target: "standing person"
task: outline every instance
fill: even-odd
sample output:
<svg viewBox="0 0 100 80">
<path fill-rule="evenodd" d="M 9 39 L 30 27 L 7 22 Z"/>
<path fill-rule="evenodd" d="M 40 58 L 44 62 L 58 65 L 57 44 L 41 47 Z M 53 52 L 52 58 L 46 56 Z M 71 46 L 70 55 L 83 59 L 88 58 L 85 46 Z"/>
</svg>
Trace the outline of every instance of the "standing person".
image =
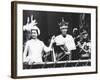
<svg viewBox="0 0 100 80">
<path fill-rule="evenodd" d="M 45 46 L 46 45 L 42 42 L 44 41 L 39 40 L 38 37 L 40 35 L 40 31 L 38 27 L 35 25 L 36 26 L 32 26 L 31 29 L 30 34 L 31 32 L 31 39 L 26 42 L 23 55 L 24 62 L 28 62 L 26 63 L 31 64 L 35 62 L 43 62 L 42 59 L 42 55 L 43 51 L 47 52 L 51 51 L 51 49 L 54 39 L 53 41 L 53 37 L 52 37 L 49 47 Z"/>
<path fill-rule="evenodd" d="M 58 53 L 62 53 L 63 50 L 64 54 L 71 54 L 71 50 L 75 50 L 76 48 L 75 44 L 74 39 L 71 35 L 67 34 L 68 28 L 68 23 L 64 21 L 64 19 L 61 20 L 63 21 L 59 24 L 61 33 L 60 35 L 56 36 L 55 40 L 56 46 L 59 46 L 61 48 L 57 50 L 59 51 L 56 50 L 58 55 Z M 58 50 L 62 49 L 61 50 L 61 51 Z"/>
<path fill-rule="evenodd" d="M 77 41 L 77 50 L 78 48 L 77 53 L 81 54 L 80 55 L 80 57 L 78 58 L 83 59 L 89 59 L 91 54 L 91 41 L 89 39 L 88 32 L 85 30 L 83 30 L 83 33 L 82 31 L 80 39 L 81 40 Z"/>
</svg>

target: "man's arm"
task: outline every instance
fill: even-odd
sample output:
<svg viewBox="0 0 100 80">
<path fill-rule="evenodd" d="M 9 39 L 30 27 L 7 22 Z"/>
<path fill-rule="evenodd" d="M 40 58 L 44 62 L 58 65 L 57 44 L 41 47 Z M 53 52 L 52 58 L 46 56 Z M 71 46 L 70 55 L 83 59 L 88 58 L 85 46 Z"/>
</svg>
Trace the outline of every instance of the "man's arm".
<svg viewBox="0 0 100 80">
<path fill-rule="evenodd" d="M 70 39 L 71 43 L 70 45 L 71 45 L 70 51 L 71 50 L 75 50 L 76 48 L 75 42 L 73 37 L 71 35 L 71 41 Z"/>
</svg>

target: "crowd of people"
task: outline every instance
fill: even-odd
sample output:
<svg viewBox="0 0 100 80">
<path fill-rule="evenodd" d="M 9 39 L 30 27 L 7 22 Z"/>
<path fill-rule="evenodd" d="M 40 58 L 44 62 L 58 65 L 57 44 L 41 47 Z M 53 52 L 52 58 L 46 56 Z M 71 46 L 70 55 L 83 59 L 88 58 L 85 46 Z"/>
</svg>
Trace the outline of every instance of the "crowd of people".
<svg viewBox="0 0 100 80">
<path fill-rule="evenodd" d="M 49 46 L 46 46 L 44 42 L 38 39 L 38 36 L 40 36 L 40 30 L 37 26 L 36 24 L 37 24 L 36 20 L 33 20 L 33 16 L 31 16 L 31 23 L 29 23 L 29 16 L 27 19 L 27 23 L 23 28 L 24 31 L 28 31 L 28 32 L 30 35 L 30 39 L 26 41 L 24 45 L 23 56 L 23 60 L 24 64 L 26 62 L 29 64 L 33 64 L 37 62 L 41 62 L 46 61 L 42 59 L 45 58 L 50 54 L 54 55 L 52 56 L 53 60 L 52 60 L 53 62 L 58 61 L 73 60 L 78 59 L 76 60 L 83 59 L 90 59 L 91 51 L 91 42 L 88 37 L 88 33 L 87 30 L 83 29 L 81 30 L 83 31 L 79 32 L 78 28 L 74 28 L 73 31 L 73 35 L 67 34 L 67 33 L 69 26 L 68 27 L 69 23 L 65 21 L 64 21 L 63 17 L 62 20 L 59 24 L 59 27 L 61 34 L 56 36 L 53 35 L 50 40 Z M 44 54 L 45 52 L 45 56 Z"/>
</svg>

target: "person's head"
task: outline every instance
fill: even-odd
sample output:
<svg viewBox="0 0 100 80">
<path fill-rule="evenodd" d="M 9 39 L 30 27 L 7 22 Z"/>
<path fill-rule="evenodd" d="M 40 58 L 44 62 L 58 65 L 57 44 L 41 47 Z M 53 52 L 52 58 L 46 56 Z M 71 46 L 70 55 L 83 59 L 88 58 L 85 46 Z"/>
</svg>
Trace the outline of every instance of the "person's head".
<svg viewBox="0 0 100 80">
<path fill-rule="evenodd" d="M 83 35 L 83 39 L 87 39 L 88 38 L 88 34 L 86 30 L 83 30 L 82 35 Z"/>
<path fill-rule="evenodd" d="M 83 39 L 87 39 L 88 37 L 88 33 L 84 33 L 86 34 L 83 34 Z"/>
<path fill-rule="evenodd" d="M 65 25 L 60 27 L 60 32 L 61 30 L 62 35 L 66 35 L 68 30 L 68 26 Z"/>
<path fill-rule="evenodd" d="M 40 29 L 36 26 L 32 26 L 31 31 L 31 36 L 33 39 L 37 39 L 37 38 L 40 34 Z"/>
<path fill-rule="evenodd" d="M 69 23 L 64 21 L 64 18 L 61 19 L 63 20 L 59 23 L 60 29 L 60 30 L 63 36 L 66 36 L 68 29 L 68 25 Z"/>
<path fill-rule="evenodd" d="M 32 29 L 31 31 L 31 35 L 32 39 L 37 39 L 38 33 L 39 32 L 35 29 Z"/>
</svg>

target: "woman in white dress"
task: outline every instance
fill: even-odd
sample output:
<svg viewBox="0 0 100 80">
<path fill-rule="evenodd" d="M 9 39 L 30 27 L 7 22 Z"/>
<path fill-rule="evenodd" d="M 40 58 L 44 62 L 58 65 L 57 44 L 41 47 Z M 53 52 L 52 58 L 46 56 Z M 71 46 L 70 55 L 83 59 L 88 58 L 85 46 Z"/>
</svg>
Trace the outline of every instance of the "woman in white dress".
<svg viewBox="0 0 100 80">
<path fill-rule="evenodd" d="M 54 42 L 54 36 L 52 37 L 51 42 L 49 46 L 50 47 L 45 46 L 44 42 L 38 39 L 39 34 L 40 36 L 40 31 L 38 27 L 37 28 L 36 23 L 37 25 L 36 20 L 32 20 L 30 24 L 26 27 L 24 25 L 23 29 L 24 27 L 24 30 L 30 31 L 31 35 L 31 39 L 26 42 L 25 45 L 23 55 L 23 61 L 29 63 L 27 64 L 31 64 L 35 62 L 43 62 L 42 59 L 42 54 L 44 50 L 46 53 L 52 50 L 51 47 L 52 49 L 52 45 Z"/>
</svg>

